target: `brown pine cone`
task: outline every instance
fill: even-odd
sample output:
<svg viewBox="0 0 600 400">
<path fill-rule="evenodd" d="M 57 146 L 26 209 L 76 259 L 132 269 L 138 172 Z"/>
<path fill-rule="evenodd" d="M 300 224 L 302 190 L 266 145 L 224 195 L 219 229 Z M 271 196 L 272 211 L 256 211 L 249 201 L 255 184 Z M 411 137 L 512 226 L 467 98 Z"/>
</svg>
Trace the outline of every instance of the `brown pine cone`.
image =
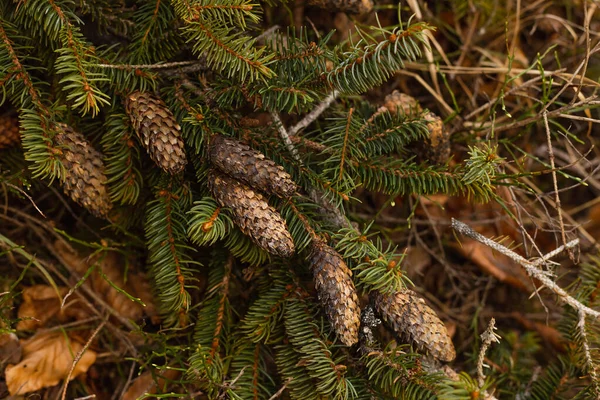
<svg viewBox="0 0 600 400">
<path fill-rule="evenodd" d="M 352 273 L 344 261 L 340 254 L 319 239 L 313 239 L 309 261 L 313 274 L 316 290 L 329 320 L 341 342 L 347 346 L 351 346 L 358 342 L 360 319 L 360 308 L 357 293 L 351 277 Z"/>
<path fill-rule="evenodd" d="M 452 361 L 456 356 L 455 348 L 445 326 L 432 309 L 413 291 L 407 289 L 393 294 L 386 294 L 376 291 L 372 293 L 372 300 L 381 317 L 394 332 L 398 336 L 402 339 L 414 343 L 418 348 L 427 350 L 433 357 L 446 362 Z"/>
<path fill-rule="evenodd" d="M 445 128 L 442 119 L 432 112 L 428 112 L 423 117 L 428 122 L 427 126 L 429 133 L 429 137 L 425 146 L 425 158 L 432 164 L 442 165 L 446 163 L 451 153 L 450 140 L 450 136 L 448 132 Z"/>
<path fill-rule="evenodd" d="M 340 12 L 345 12 L 350 14 L 363 15 L 370 13 L 372 10 L 374 5 L 372 0 L 309 0 L 309 4 L 331 11 Z"/>
<path fill-rule="evenodd" d="M 176 174 L 182 171 L 187 163 L 184 147 L 184 143 L 181 137 L 180 128 L 172 113 L 162 100 L 147 92 L 135 91 L 125 99 L 125 107 L 138 136 L 153 161 L 167 173 Z"/>
<path fill-rule="evenodd" d="M 208 176 L 208 186 L 213 196 L 221 207 L 227 207 L 232 210 L 234 223 L 240 228 L 243 233 L 249 236 L 256 245 L 273 254 L 283 257 L 291 257 L 294 253 L 294 244 L 291 236 L 287 229 L 286 222 L 276 210 L 268 204 L 263 195 L 254 191 L 249 187 L 226 175 L 211 169 Z"/>
<path fill-rule="evenodd" d="M 393 116 L 399 113 L 404 114 L 412 114 L 423 111 L 422 110 L 416 99 L 409 95 L 395 90 L 390 94 L 385 97 L 384 103 L 383 107 L 389 111 Z"/>
<path fill-rule="evenodd" d="M 11 116 L 4 116 L 0 118 L 0 149 L 8 148 L 19 143 L 20 141 L 20 134 L 19 123 L 18 118 Z"/>
<path fill-rule="evenodd" d="M 97 217 L 106 217 L 112 206 L 106 186 L 107 179 L 101 153 L 92 146 L 81 133 L 77 132 L 65 124 L 57 124 L 56 129 L 56 135 L 54 139 L 59 146 L 57 150 L 57 157 L 65 167 L 65 176 L 62 182 L 64 192 L 76 202 L 87 209 Z"/>
<path fill-rule="evenodd" d="M 296 192 L 297 186 L 292 180 L 290 175 L 280 166 L 271 160 L 267 159 L 264 154 L 254 150 L 247 145 L 237 140 L 220 135 L 216 135 L 211 138 L 209 149 L 209 155 L 211 163 L 225 173 L 238 180 L 247 184 L 255 189 L 260 190 L 268 194 L 274 194 L 280 197 L 287 197 L 291 196 Z"/>
</svg>

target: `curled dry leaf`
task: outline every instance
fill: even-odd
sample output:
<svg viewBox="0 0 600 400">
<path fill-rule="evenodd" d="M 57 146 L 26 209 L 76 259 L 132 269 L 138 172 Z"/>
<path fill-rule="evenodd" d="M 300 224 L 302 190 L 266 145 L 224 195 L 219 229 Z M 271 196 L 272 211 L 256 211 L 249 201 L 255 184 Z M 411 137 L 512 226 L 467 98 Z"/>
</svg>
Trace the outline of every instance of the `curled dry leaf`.
<svg viewBox="0 0 600 400">
<path fill-rule="evenodd" d="M 66 307 L 61 310 L 61 301 L 57 294 L 56 290 L 52 287 L 48 285 L 35 285 L 30 287 L 26 287 L 23 291 L 23 302 L 19 308 L 18 313 L 18 318 L 22 319 L 17 323 L 16 330 L 32 330 L 46 324 L 46 322 L 58 314 L 59 319 L 62 320 Z M 65 296 L 68 291 L 66 287 L 59 287 L 58 289 L 61 296 Z"/>
<path fill-rule="evenodd" d="M 91 289 L 118 313 L 123 317 L 134 320 L 139 320 L 145 314 L 156 323 L 158 318 L 158 314 L 153 303 L 150 286 L 144 274 L 140 273 L 129 273 L 126 280 L 123 272 L 125 263 L 122 257 L 115 252 L 108 252 L 91 257 L 84 257 L 78 254 L 62 241 L 56 241 L 55 246 L 70 270 L 82 275 L 95 265 L 97 270 L 92 273 L 84 284 Z M 140 303 L 133 301 L 114 287 L 104 278 L 102 274 L 112 283 L 131 296 L 139 298 L 147 307 L 143 307 Z"/>
<path fill-rule="evenodd" d="M 176 370 L 168 369 L 163 372 L 155 371 L 153 374 L 151 371 L 147 371 L 134 380 L 127 390 L 122 399 L 125 400 L 135 400 L 147 394 L 155 394 L 159 388 L 163 388 L 166 383 L 176 379 L 180 376 L 181 372 Z"/>
<path fill-rule="evenodd" d="M 461 238 L 461 245 L 457 247 L 460 252 L 478 266 L 483 272 L 493 276 L 501 282 L 506 283 L 527 293 L 531 293 L 535 288 L 528 276 L 519 265 L 506 256 L 495 252 L 488 247 L 472 239 Z"/>
<path fill-rule="evenodd" d="M 62 332 L 43 332 L 22 343 L 23 359 L 19 364 L 7 366 L 5 372 L 8 389 L 11 395 L 26 394 L 47 387 L 57 385 L 61 380 L 66 379 L 75 357 L 82 350 L 83 345 L 76 341 L 69 338 Z M 82 356 L 71 374 L 71 380 L 86 372 L 96 360 L 96 353 L 88 349 Z"/>
</svg>

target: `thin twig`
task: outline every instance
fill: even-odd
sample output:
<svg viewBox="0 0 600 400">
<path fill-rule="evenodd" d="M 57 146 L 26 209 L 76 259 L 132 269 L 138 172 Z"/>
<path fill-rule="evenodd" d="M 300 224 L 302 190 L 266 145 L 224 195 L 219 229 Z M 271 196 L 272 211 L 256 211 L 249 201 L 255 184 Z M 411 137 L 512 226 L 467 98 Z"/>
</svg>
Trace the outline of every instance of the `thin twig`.
<svg viewBox="0 0 600 400">
<path fill-rule="evenodd" d="M 202 61 L 196 60 L 190 61 L 185 61 L 165 63 L 149 64 L 136 65 L 122 64 L 97 64 L 96 66 L 100 68 L 116 69 L 121 70 L 148 69 L 171 69 L 178 68 L 183 66 L 187 66 L 194 65 L 201 63 L 206 64 Z"/>
<path fill-rule="evenodd" d="M 45 218 L 47 218 L 44 213 L 40 210 L 32 198 L 24 191 L 20 188 L 10 183 L 6 182 L 4 184 L 18 191 L 26 197 L 31 203 L 36 210 Z"/>
<path fill-rule="evenodd" d="M 269 398 L 269 400 L 274 400 L 281 396 L 286 388 L 287 388 L 287 384 L 294 378 L 290 378 L 278 391 Z"/>
<path fill-rule="evenodd" d="M 485 382 L 485 375 L 482 368 L 490 366 L 484 364 L 485 355 L 487 351 L 492 343 L 499 343 L 500 336 L 494 332 L 497 328 L 495 326 L 495 319 L 491 318 L 487 328 L 480 336 L 482 341 L 481 347 L 479 351 L 477 363 L 477 376 L 479 388 L 482 388 Z"/>
<path fill-rule="evenodd" d="M 593 383 L 595 391 L 597 396 L 600 397 L 600 382 L 599 382 L 595 364 L 592 357 L 585 327 L 585 313 L 579 311 L 579 320 L 577 325 L 581 338 L 588 371 L 587 371 Z"/>
<path fill-rule="evenodd" d="M 271 116 L 275 123 L 279 132 L 281 138 L 283 142 L 294 159 L 302 165 L 302 161 L 299 155 L 297 150 L 291 140 L 289 135 L 280 118 L 278 113 L 274 112 L 271 112 Z"/>
<path fill-rule="evenodd" d="M 68 374 L 65 380 L 61 400 L 65 400 L 68 384 L 70 380 L 75 367 L 89 347 L 94 339 L 100 331 L 106 324 L 108 320 L 110 314 L 106 314 L 105 318 L 100 324 L 94 331 L 88 340 L 80 351 L 74 359 Z"/>
<path fill-rule="evenodd" d="M 551 174 L 554 187 L 555 200 L 556 208 L 558 215 L 559 224 L 562 242 L 564 246 L 566 243 L 566 236 L 562 212 L 561 202 L 558 189 L 557 177 L 555 167 L 555 160 L 552 143 L 550 130 L 547 115 L 547 111 L 542 112 L 546 134 L 549 158 L 551 169 Z M 573 252 L 569 249 L 568 253 L 570 258 L 574 261 L 574 257 Z"/>
<path fill-rule="evenodd" d="M 288 133 L 290 137 L 294 136 L 300 131 L 305 128 L 309 125 L 321 115 L 335 100 L 339 94 L 338 90 L 333 90 L 321 103 L 310 112 L 299 122 L 296 125 L 289 129 Z"/>
<path fill-rule="evenodd" d="M 565 303 L 577 310 L 597 319 L 600 318 L 600 312 L 592 309 L 586 306 L 571 296 L 563 289 L 550 279 L 546 272 L 538 269 L 538 266 L 548 261 L 548 259 L 565 250 L 579 245 L 579 239 L 573 240 L 551 252 L 536 260 L 531 262 L 504 246 L 480 234 L 467 225 L 455 219 L 452 219 L 452 227 L 459 233 L 478 241 L 496 251 L 507 256 L 522 266 L 529 275 L 538 280 L 545 286 L 554 293 Z"/>
</svg>

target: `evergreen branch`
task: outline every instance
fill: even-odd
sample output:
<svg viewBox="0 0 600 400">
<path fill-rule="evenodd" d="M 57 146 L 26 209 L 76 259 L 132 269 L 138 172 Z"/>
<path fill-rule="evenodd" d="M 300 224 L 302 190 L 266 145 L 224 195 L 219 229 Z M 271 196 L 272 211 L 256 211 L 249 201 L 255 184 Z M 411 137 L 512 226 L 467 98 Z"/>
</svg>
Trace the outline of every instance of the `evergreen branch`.
<svg viewBox="0 0 600 400">
<path fill-rule="evenodd" d="M 289 338 L 284 338 L 280 345 L 275 346 L 276 352 L 275 361 L 277 365 L 278 372 L 286 382 L 285 384 L 291 399 L 296 400 L 318 400 L 323 397 L 318 392 L 314 390 L 315 381 L 309 374 L 306 367 L 306 363 L 301 359 L 299 354 L 289 342 Z"/>
<path fill-rule="evenodd" d="M 156 194 L 157 199 L 149 203 L 146 220 L 146 234 L 149 257 L 150 269 L 156 285 L 160 289 L 157 294 L 161 309 L 167 321 L 172 324 L 176 322 L 181 326 L 185 325 L 187 312 L 190 305 L 190 296 L 187 290 L 192 280 L 192 270 L 187 266 L 193 263 L 187 254 L 189 248 L 185 244 L 185 221 L 184 208 L 185 204 L 180 194 L 173 193 L 170 188 L 159 190 Z"/>
<path fill-rule="evenodd" d="M 369 380 L 372 384 L 384 393 L 395 398 L 403 398 L 408 395 L 412 398 L 416 398 L 431 399 L 435 398 L 435 386 L 439 377 L 435 375 L 429 376 L 420 368 L 415 355 L 403 352 L 400 347 L 385 349 L 384 351 L 378 350 L 373 350 L 363 356 L 363 360 Z"/>
<path fill-rule="evenodd" d="M 208 67 L 217 68 L 228 65 L 227 77 L 235 77 L 244 83 L 247 79 L 251 81 L 274 77 L 273 72 L 266 66 L 273 55 L 262 56 L 264 49 L 253 49 L 254 40 L 237 33 L 233 33 L 232 29 L 223 24 L 216 21 L 210 25 L 201 19 L 194 21 L 188 21 L 184 31 L 188 37 L 187 42 L 193 42 L 193 51 L 197 54 L 206 54 Z"/>
<path fill-rule="evenodd" d="M 91 72 L 92 65 L 97 63 L 93 49 L 87 46 L 79 30 L 71 21 L 81 22 L 70 9 L 63 10 L 56 0 L 33 0 L 21 4 L 22 13 L 34 19 L 52 40 L 61 42 L 61 47 L 57 50 L 59 54 L 55 66 L 57 74 L 64 74 L 60 82 L 68 92 L 67 99 L 74 100 L 73 105 L 76 109 L 81 107 L 84 115 L 91 111 L 92 116 L 96 115 L 101 104 L 109 104 L 109 97 L 97 87 L 98 83 L 108 80 L 103 74 Z"/>
<path fill-rule="evenodd" d="M 299 294 L 289 298 L 285 305 L 284 320 L 287 336 L 305 364 L 309 375 L 316 380 L 315 388 L 322 396 L 329 396 L 335 399 L 345 399 L 356 394 L 351 382 L 345 376 L 347 367 L 334 361 L 332 353 L 321 334 L 321 330 L 313 321 L 313 312 Z"/>
<path fill-rule="evenodd" d="M 153 2 L 143 2 L 134 14 L 133 18 L 137 28 L 134 33 L 133 38 L 129 46 L 129 59 L 134 63 L 151 64 L 168 60 L 180 52 L 183 41 L 177 31 L 179 23 L 174 9 L 170 6 L 168 1 L 160 0 L 156 0 Z M 136 69 L 146 69 L 144 66 Z M 167 66 L 174 63 L 166 63 Z"/>
<path fill-rule="evenodd" d="M 233 227 L 233 222 L 226 213 L 221 212 L 221 209 L 211 197 L 206 197 L 195 202 L 191 210 L 186 213 L 190 216 L 188 224 L 187 234 L 192 242 L 199 246 L 210 245 L 224 238 Z"/>
<path fill-rule="evenodd" d="M 231 270 L 233 263 L 233 259 L 230 255 L 225 257 L 221 254 L 213 254 L 209 278 L 208 296 L 204 301 L 200 309 L 194 337 L 195 351 L 190 357 L 190 367 L 188 371 L 188 375 L 197 379 L 201 387 L 209 393 L 216 393 L 222 385 L 225 377 L 227 367 L 221 358 L 222 342 L 228 338 L 228 327 L 231 322 L 231 312 L 228 298 L 230 287 Z"/>
<path fill-rule="evenodd" d="M 397 254 L 394 248 L 383 251 L 382 246 L 381 239 L 378 239 L 377 243 L 373 243 L 369 237 L 375 234 L 366 235 L 370 226 L 362 233 L 353 228 L 343 228 L 334 235 L 333 239 L 337 240 L 336 249 L 343 257 L 354 261 L 349 264 L 355 273 L 355 280 L 366 294 L 375 290 L 385 293 L 393 293 L 398 292 L 406 288 L 406 280 L 408 279 L 403 273 L 401 266 L 401 262 L 404 258 L 404 254 Z"/>
<path fill-rule="evenodd" d="M 6 53 L 5 57 L 12 63 L 12 67 L 7 68 L 3 66 L 4 72 L 8 75 L 22 82 L 29 96 L 29 99 L 39 112 L 41 115 L 46 117 L 50 115 L 50 110 L 42 103 L 39 90 L 35 88 L 30 75 L 19 59 L 18 55 L 14 48 L 14 43 L 9 37 L 7 31 L 9 31 L 16 36 L 15 27 L 3 18 L 0 18 L 0 39 L 3 44 L 3 49 Z M 28 102 L 23 102 L 21 106 L 26 106 Z"/>
<path fill-rule="evenodd" d="M 405 31 L 401 28 L 395 29 L 381 41 L 373 41 L 363 38 L 347 52 L 342 55 L 342 62 L 330 72 L 321 76 L 327 76 L 327 81 L 338 90 L 344 93 L 361 93 L 382 83 L 399 69 L 405 68 L 403 59 L 414 62 L 422 53 L 417 43 L 426 44 L 425 31 L 435 29 L 424 23 L 418 23 L 407 27 Z M 389 32 L 381 31 L 384 35 Z"/>
<path fill-rule="evenodd" d="M 244 400 L 249 399 L 253 400 L 266 399 L 270 392 L 269 388 L 266 385 L 271 382 L 264 382 L 270 380 L 265 363 L 263 345 L 260 343 L 250 343 L 238 337 L 239 343 L 241 343 L 234 353 L 231 363 L 231 376 L 239 377 L 226 385 L 232 388 L 227 391 L 231 399 L 240 400 Z"/>
<path fill-rule="evenodd" d="M 226 239 L 225 246 L 232 254 L 234 256 L 242 262 L 248 263 L 254 265 L 262 265 L 270 260 L 270 254 L 266 251 L 255 245 L 248 236 L 242 233 L 238 228 L 234 227 L 230 232 Z"/>
<path fill-rule="evenodd" d="M 270 290 L 260 296 L 249 308 L 241 324 L 241 329 L 244 333 L 252 342 L 269 344 L 279 340 L 281 338 L 275 335 L 279 323 L 283 316 L 284 306 L 286 299 L 291 295 L 293 286 L 284 283 L 276 281 Z"/>
<path fill-rule="evenodd" d="M 20 108 L 20 122 L 22 130 L 22 142 L 26 159 L 32 163 L 30 167 L 34 178 L 41 177 L 46 177 L 62 179 L 65 171 L 63 166 L 56 156 L 58 150 L 54 148 L 52 140 L 54 133 L 54 114 L 43 102 L 39 88 L 42 84 L 34 84 L 33 79 L 28 70 L 21 61 L 15 46 L 15 42 L 9 36 L 17 37 L 14 25 L 0 17 L 0 40 L 2 45 L 0 49 L 0 71 L 12 77 L 7 81 L 11 86 L 10 90 L 15 102 Z"/>
<path fill-rule="evenodd" d="M 192 21 L 196 21 L 202 18 L 218 20 L 228 19 L 231 24 L 243 29 L 247 27 L 247 20 L 251 23 L 258 23 L 260 20 L 259 16 L 253 11 L 260 7 L 259 4 L 244 0 L 199 0 L 192 5 L 191 14 L 186 17 Z"/>
<path fill-rule="evenodd" d="M 348 138 L 350 130 L 350 126 L 354 109 L 351 107 L 348 113 L 346 126 L 344 132 L 343 144 L 341 148 L 340 154 L 338 182 L 340 182 L 343 178 L 344 167 L 345 165 L 346 153 L 348 145 Z"/>
<path fill-rule="evenodd" d="M 111 113 L 105 122 L 106 132 L 102 139 L 103 150 L 104 148 L 106 170 L 111 200 L 123 204 L 136 204 L 143 185 L 143 179 L 139 167 L 140 154 L 137 146 L 135 146 L 133 136 L 128 122 L 128 117 L 122 112 L 115 111 Z"/>
</svg>

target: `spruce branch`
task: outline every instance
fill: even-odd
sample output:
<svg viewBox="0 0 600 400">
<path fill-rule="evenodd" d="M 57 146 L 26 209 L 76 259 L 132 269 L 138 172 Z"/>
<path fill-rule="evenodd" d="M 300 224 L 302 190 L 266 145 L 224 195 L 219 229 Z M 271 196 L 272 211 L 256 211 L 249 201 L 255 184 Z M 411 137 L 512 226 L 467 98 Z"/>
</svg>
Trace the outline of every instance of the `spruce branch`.
<svg viewBox="0 0 600 400">
<path fill-rule="evenodd" d="M 540 281 L 546 287 L 556 294 L 562 301 L 577 310 L 577 311 L 596 319 L 600 318 L 600 312 L 592 309 L 583 304 L 570 295 L 553 281 L 549 278 L 548 274 L 538 269 L 537 267 L 546 263 L 553 257 L 566 249 L 573 248 L 579 244 L 579 239 L 575 239 L 561 246 L 549 253 L 533 261 L 529 261 L 506 247 L 478 233 L 467 225 L 453 218 L 452 221 L 452 226 L 454 230 L 483 244 L 500 253 L 505 255 L 521 265 L 530 276 Z"/>
<path fill-rule="evenodd" d="M 382 83 L 400 69 L 404 69 L 404 61 L 414 61 L 422 54 L 418 44 L 427 44 L 426 31 L 436 29 L 424 23 L 417 23 L 406 28 L 397 28 L 392 31 L 380 30 L 383 39 L 379 41 L 363 35 L 360 41 L 351 47 L 349 51 L 342 55 L 343 61 L 330 72 L 323 75 L 332 86 L 344 93 L 361 93 Z"/>
</svg>

